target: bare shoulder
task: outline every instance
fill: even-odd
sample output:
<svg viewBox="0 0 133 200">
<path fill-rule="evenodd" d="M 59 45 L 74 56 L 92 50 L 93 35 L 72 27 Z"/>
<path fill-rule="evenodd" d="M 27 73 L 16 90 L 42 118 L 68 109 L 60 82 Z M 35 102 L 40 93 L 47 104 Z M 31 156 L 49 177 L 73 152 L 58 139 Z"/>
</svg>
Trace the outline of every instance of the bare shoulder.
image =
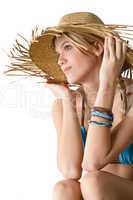
<svg viewBox="0 0 133 200">
<path fill-rule="evenodd" d="M 133 108 L 133 80 L 132 80 L 125 78 L 124 77 L 124 81 L 126 92 L 127 104 L 127 108 L 126 112 L 127 114 L 132 106 Z M 116 102 L 116 106 L 114 110 L 118 110 L 117 111 L 116 113 L 124 116 L 123 110 L 122 106 L 123 108 L 123 105 L 119 89 L 117 89 L 116 100 L 117 104 Z"/>
</svg>

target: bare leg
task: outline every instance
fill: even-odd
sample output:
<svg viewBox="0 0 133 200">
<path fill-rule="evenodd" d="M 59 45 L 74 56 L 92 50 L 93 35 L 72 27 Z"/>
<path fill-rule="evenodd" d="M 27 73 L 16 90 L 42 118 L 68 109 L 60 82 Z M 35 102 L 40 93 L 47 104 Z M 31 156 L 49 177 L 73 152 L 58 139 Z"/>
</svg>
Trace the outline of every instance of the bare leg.
<svg viewBox="0 0 133 200">
<path fill-rule="evenodd" d="M 84 199 L 82 197 L 80 186 L 80 182 L 77 181 L 73 179 L 64 179 L 66 180 L 62 180 L 56 183 L 53 188 L 53 200 L 80 200 Z"/>
<path fill-rule="evenodd" d="M 102 199 L 111 200 L 133 200 L 133 181 L 110 173 L 109 172 L 99 171 L 91 172 L 89 172 L 84 175 L 81 180 L 81 189 L 84 200 L 90 200 L 88 199 L 99 200 L 104 200 Z"/>
</svg>

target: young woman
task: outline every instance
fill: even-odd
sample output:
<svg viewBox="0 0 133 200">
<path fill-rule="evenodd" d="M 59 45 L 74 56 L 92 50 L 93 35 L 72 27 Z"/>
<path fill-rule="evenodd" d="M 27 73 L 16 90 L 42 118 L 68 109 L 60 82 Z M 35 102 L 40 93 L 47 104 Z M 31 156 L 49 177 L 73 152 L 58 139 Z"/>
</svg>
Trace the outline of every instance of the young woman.
<svg viewBox="0 0 133 200">
<path fill-rule="evenodd" d="M 122 29 L 122 26 L 105 26 L 101 20 L 95 14 L 84 12 L 68 14 L 62 17 L 57 27 L 49 28 L 38 37 L 33 34 L 29 51 L 31 60 L 27 59 L 29 63 L 28 67 L 23 62 L 23 68 L 39 75 L 40 71 L 36 71 L 38 66 L 45 74 L 45 76 L 49 81 L 44 85 L 52 91 L 56 98 L 53 104 L 52 112 L 53 120 L 57 133 L 57 162 L 58 168 L 64 177 L 64 179 L 56 183 L 53 189 L 53 200 L 79 200 L 83 199 L 87 200 L 91 199 L 96 200 L 101 200 L 103 199 L 110 200 L 120 199 L 133 200 L 133 107 L 132 95 L 128 96 L 131 82 L 127 79 L 122 78 L 121 74 L 124 70 L 132 67 L 133 59 L 132 50 L 125 41 L 118 33 L 114 31 L 117 27 Z M 72 90 L 69 86 L 77 83 L 78 87 L 77 90 Z M 34 69 L 29 67 L 30 64 L 35 64 Z M 26 56 L 26 52 L 20 52 Z M 125 90 L 120 90 L 125 87 Z M 126 90 L 126 95 L 123 94 Z"/>
<path fill-rule="evenodd" d="M 65 74 L 69 83 L 73 83 L 80 82 L 84 91 L 86 98 L 85 116 L 84 125 L 87 136 L 85 151 L 83 151 L 82 141 L 84 130 L 81 124 L 81 100 L 79 94 L 75 95 L 76 101 L 73 101 L 74 96 L 69 89 L 64 86 L 49 84 L 47 85 L 58 98 L 53 105 L 53 118 L 55 126 L 57 130 L 58 140 L 58 166 L 63 175 L 66 180 L 61 181 L 57 183 L 54 188 L 54 199 L 81 199 L 81 195 L 86 200 L 94 198 L 98 200 L 106 198 L 110 200 L 124 198 L 129 199 L 133 199 L 133 193 L 132 189 L 133 183 L 133 165 L 125 165 L 122 163 L 112 163 L 118 160 L 117 158 L 120 152 L 129 144 L 133 143 L 133 110 L 132 106 L 123 120 L 121 102 L 119 91 L 116 87 L 116 81 L 124 61 L 127 48 L 127 44 L 116 37 L 109 36 L 105 38 L 104 44 L 95 41 L 95 46 L 91 53 L 87 55 L 83 53 L 67 38 L 63 36 L 55 40 L 55 47 L 56 51 L 59 55 L 58 59 L 58 63 Z M 90 108 L 91 106 L 103 107 L 113 112 L 114 116 L 114 124 L 111 131 L 109 127 L 97 126 L 93 124 L 88 124 Z M 103 119 L 93 115 L 90 120 L 95 120 L 99 122 L 103 121 Z M 82 170 L 88 171 L 87 172 L 78 183 L 81 176 Z"/>
</svg>

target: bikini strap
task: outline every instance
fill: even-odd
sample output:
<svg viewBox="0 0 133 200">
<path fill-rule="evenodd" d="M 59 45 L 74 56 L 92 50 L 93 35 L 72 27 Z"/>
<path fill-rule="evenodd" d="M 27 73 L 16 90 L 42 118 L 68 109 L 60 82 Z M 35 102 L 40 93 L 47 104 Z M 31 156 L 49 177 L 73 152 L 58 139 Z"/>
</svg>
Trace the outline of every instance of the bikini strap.
<svg viewBox="0 0 133 200">
<path fill-rule="evenodd" d="M 85 98 L 83 94 L 82 97 L 82 114 L 81 121 L 81 125 L 84 126 L 84 122 L 85 110 Z"/>
</svg>

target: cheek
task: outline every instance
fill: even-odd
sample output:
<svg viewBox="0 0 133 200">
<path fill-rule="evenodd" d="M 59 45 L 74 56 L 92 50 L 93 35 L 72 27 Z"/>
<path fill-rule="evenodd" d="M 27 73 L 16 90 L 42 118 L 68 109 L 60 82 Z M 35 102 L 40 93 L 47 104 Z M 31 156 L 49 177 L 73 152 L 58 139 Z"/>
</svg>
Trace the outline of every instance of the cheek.
<svg viewBox="0 0 133 200">
<path fill-rule="evenodd" d="M 85 58 L 87 57 L 80 59 L 82 58 L 80 58 L 76 60 L 76 63 L 78 67 L 82 69 L 82 71 L 86 72 L 91 70 L 95 68 L 93 67 L 95 67 L 97 62 L 96 63 L 96 59 L 89 57 L 91 58 Z"/>
<path fill-rule="evenodd" d="M 83 54 L 79 53 L 74 53 L 74 54 L 72 53 L 69 58 L 70 63 L 68 63 L 72 66 L 72 70 L 71 73 L 69 73 L 67 77 L 69 82 L 73 81 L 71 82 L 75 81 L 85 79 L 86 75 L 88 76 L 88 75 L 94 68 L 97 64 L 97 60 L 93 55 L 87 56 Z"/>
</svg>

